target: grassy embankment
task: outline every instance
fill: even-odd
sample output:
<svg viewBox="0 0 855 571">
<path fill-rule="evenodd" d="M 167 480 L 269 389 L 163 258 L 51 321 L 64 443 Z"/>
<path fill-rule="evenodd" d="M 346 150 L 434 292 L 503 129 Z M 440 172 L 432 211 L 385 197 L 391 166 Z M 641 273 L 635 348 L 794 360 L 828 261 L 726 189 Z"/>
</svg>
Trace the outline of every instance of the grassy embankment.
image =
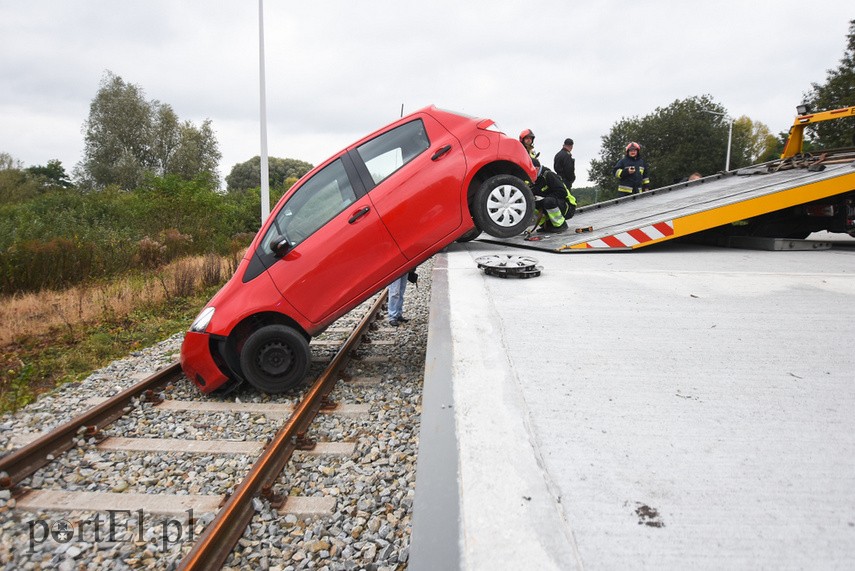
<svg viewBox="0 0 855 571">
<path fill-rule="evenodd" d="M 131 275 L 98 284 L 74 287 L 63 291 L 46 291 L 0 298 L 0 412 L 14 411 L 32 401 L 40 394 L 64 383 L 83 379 L 93 371 L 136 350 L 147 347 L 185 330 L 204 304 L 234 271 L 235 261 L 210 255 L 179 260 L 152 273 Z"/>
</svg>

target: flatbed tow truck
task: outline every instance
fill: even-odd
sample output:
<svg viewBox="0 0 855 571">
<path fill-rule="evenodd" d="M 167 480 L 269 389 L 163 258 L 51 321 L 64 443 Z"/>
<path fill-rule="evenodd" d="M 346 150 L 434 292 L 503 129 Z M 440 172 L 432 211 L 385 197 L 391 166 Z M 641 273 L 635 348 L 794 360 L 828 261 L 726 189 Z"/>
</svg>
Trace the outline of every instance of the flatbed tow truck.
<svg viewBox="0 0 855 571">
<path fill-rule="evenodd" d="M 801 249 L 815 247 L 802 240 L 812 233 L 822 231 L 855 235 L 855 148 L 838 149 L 815 153 L 803 153 L 803 130 L 812 123 L 855 115 L 854 106 L 815 114 L 803 113 L 796 117 L 780 159 L 615 199 L 580 208 L 568 223 L 570 231 L 560 234 L 528 233 L 508 239 L 480 238 L 480 240 L 525 248 L 563 253 L 622 251 L 634 250 L 670 240 L 681 239 L 734 247 L 751 247 L 761 249 Z"/>
</svg>

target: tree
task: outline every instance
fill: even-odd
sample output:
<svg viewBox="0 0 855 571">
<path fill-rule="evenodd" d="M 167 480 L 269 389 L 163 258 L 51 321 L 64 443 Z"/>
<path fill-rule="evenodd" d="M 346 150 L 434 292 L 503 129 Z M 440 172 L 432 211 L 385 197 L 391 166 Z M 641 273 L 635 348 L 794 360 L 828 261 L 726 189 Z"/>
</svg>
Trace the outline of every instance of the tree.
<svg viewBox="0 0 855 571">
<path fill-rule="evenodd" d="M 847 45 L 840 63 L 836 69 L 827 70 L 826 81 L 823 85 L 813 83 L 811 91 L 804 95 L 804 101 L 815 111 L 831 110 L 855 105 L 855 20 L 851 20 L 847 37 Z M 833 148 L 855 146 L 855 117 L 851 117 L 817 123 L 806 128 L 806 138 L 817 148 Z"/>
<path fill-rule="evenodd" d="M 287 179 L 291 178 L 298 179 L 313 168 L 311 164 L 301 160 L 286 158 L 268 157 L 269 182 L 270 188 L 283 190 Z M 242 191 L 260 187 L 260 156 L 256 156 L 243 163 L 236 164 L 226 178 L 228 192 Z"/>
<path fill-rule="evenodd" d="M 178 143 L 163 165 L 161 170 L 166 174 L 175 174 L 186 180 L 190 180 L 200 175 L 205 174 L 215 177 L 221 155 L 218 150 L 216 141 L 210 119 L 206 119 L 199 128 L 187 121 L 181 124 L 178 129 Z"/>
<path fill-rule="evenodd" d="M 69 179 L 60 161 L 55 159 L 48 162 L 46 166 L 38 166 L 23 168 L 23 163 L 13 158 L 7 153 L 0 153 L 0 203 L 10 203 L 28 200 L 48 190 L 60 188 L 70 188 L 74 186 Z"/>
<path fill-rule="evenodd" d="M 46 166 L 39 165 L 27 168 L 26 171 L 40 182 L 42 187 L 49 188 L 53 187 L 60 188 L 70 188 L 74 186 L 64 168 L 60 160 L 54 159 L 48 161 Z"/>
<path fill-rule="evenodd" d="M 163 176 L 177 175 L 188 181 L 201 174 L 217 180 L 216 167 L 221 156 L 209 119 L 199 128 L 189 121 L 181 122 L 171 107 L 156 100 L 146 101 L 142 89 L 107 71 L 102 79 L 99 90 L 91 104 L 89 117 L 84 125 L 84 158 L 74 173 L 84 187 L 101 188 L 114 184 L 126 189 L 136 189 L 147 175 Z"/>
<path fill-rule="evenodd" d="M 16 159 L 9 154 L 5 152 L 0 152 L 0 171 L 8 170 L 12 169 L 16 169 L 20 170 L 22 168 L 22 164 L 20 160 Z"/>
<path fill-rule="evenodd" d="M 746 164 L 764 163 L 779 158 L 783 149 L 782 145 L 765 124 L 753 121 L 744 115 L 733 122 L 734 137 L 736 133 L 744 133 L 746 137 L 744 144 L 744 148 L 746 152 Z"/>
<path fill-rule="evenodd" d="M 23 166 L 21 161 L 14 158 L 7 153 L 3 152 L 0 155 L 0 205 L 18 202 L 25 200 L 37 195 L 39 190 L 36 182 L 23 170 Z"/>
<path fill-rule="evenodd" d="M 622 118 L 603 138 L 599 157 L 591 162 L 590 179 L 605 190 L 604 199 L 617 196 L 613 167 L 624 154 L 626 145 L 632 140 L 642 145 L 642 155 L 650 166 L 651 187 L 666 186 L 684 179 L 694 171 L 707 175 L 723 170 L 726 162 L 729 122 L 725 109 L 707 94 L 676 101 L 664 108 L 658 108 L 651 114 L 644 117 Z M 776 141 L 769 141 L 767 127 L 746 117 L 734 120 L 732 135 L 730 169 L 751 164 Z"/>
</svg>

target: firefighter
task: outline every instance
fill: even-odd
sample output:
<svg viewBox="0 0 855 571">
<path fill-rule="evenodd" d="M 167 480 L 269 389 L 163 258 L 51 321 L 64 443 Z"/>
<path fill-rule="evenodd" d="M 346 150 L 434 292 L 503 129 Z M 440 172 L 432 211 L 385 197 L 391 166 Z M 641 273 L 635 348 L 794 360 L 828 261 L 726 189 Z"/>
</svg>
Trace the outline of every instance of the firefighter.
<svg viewBox="0 0 855 571">
<path fill-rule="evenodd" d="M 531 129 L 526 129 L 520 133 L 519 138 L 520 141 L 526 149 L 530 156 L 534 165 L 537 166 L 541 166 L 538 158 L 540 153 L 534 150 L 533 144 L 535 136 Z"/>
<path fill-rule="evenodd" d="M 574 142 L 572 138 L 566 138 L 562 147 L 555 156 L 553 164 L 555 173 L 561 177 L 565 183 L 569 190 L 576 179 L 575 170 L 575 160 L 572 154 Z"/>
<path fill-rule="evenodd" d="M 538 210 L 538 227 L 542 232 L 553 233 L 564 233 L 568 228 L 566 220 L 572 218 L 576 209 L 576 200 L 560 177 L 546 167 L 538 166 L 538 175 L 535 181 L 530 185 L 536 200 L 536 206 Z"/>
<path fill-rule="evenodd" d="M 641 149 L 639 144 L 635 142 L 630 142 L 625 149 L 625 156 L 618 161 L 614 168 L 614 175 L 619 179 L 618 191 L 625 193 L 635 194 L 649 190 L 650 181 L 649 178 L 649 169 L 645 161 L 641 156 Z"/>
</svg>

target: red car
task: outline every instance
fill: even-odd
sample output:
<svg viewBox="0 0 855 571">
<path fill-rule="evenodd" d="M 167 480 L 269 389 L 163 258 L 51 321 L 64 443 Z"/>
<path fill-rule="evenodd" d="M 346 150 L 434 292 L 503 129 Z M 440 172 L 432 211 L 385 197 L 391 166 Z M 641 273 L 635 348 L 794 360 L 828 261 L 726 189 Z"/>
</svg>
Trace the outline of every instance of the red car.
<svg viewBox="0 0 855 571">
<path fill-rule="evenodd" d="M 282 197 L 252 243 L 234 275 L 209 302 L 186 332 L 181 351 L 181 364 L 186 375 L 204 392 L 230 388 L 245 380 L 261 391 L 277 394 L 303 381 L 310 361 L 309 340 L 353 308 L 454 241 L 470 239 L 482 231 L 499 238 L 521 234 L 532 216 L 534 200 L 527 183 L 536 177 L 536 169 L 521 142 L 500 132 L 492 120 L 473 118 L 429 106 L 392 123 L 344 149 L 305 175 Z"/>
</svg>

